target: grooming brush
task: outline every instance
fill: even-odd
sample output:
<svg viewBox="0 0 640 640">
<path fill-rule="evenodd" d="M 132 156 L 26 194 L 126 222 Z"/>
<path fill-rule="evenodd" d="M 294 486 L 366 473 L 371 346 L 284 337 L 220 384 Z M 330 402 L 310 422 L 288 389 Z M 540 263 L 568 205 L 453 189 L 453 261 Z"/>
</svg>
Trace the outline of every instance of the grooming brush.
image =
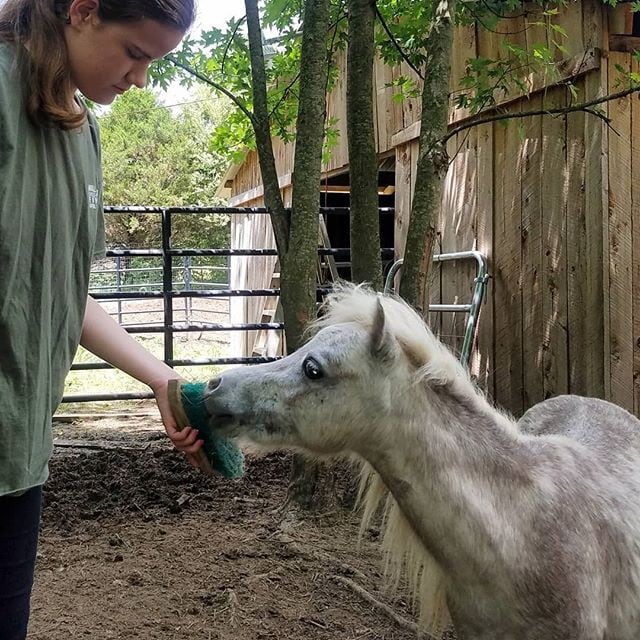
<svg viewBox="0 0 640 640">
<path fill-rule="evenodd" d="M 244 457 L 242 452 L 233 440 L 216 435 L 215 430 L 211 422 L 212 418 L 206 410 L 204 398 L 205 383 L 191 383 L 176 379 L 171 379 L 168 384 L 169 402 L 179 430 L 189 426 L 198 430 L 200 439 L 204 440 L 204 445 L 195 455 L 201 469 L 210 476 L 216 472 L 227 478 L 237 478 L 242 476 L 244 471 Z"/>
</svg>

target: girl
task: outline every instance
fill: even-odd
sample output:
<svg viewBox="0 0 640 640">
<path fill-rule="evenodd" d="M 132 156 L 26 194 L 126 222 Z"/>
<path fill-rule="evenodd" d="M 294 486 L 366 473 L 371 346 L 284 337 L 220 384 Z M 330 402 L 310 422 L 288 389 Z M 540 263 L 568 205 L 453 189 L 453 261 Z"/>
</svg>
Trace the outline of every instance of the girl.
<svg viewBox="0 0 640 640">
<path fill-rule="evenodd" d="M 105 105 L 132 86 L 144 87 L 149 64 L 177 46 L 195 18 L 193 0 L 4 0 L 0 0 L 0 637 L 4 640 L 25 639 L 36 552 L 42 486 L 46 479 L 52 446 L 51 418 L 62 396 L 64 381 L 79 343 L 99 356 L 152 388 L 169 438 L 191 460 L 202 444 L 195 429 L 178 432 L 168 404 L 167 383 L 177 373 L 143 349 L 87 295 L 91 261 L 104 253 L 99 134 L 95 119 L 76 94 Z"/>
</svg>

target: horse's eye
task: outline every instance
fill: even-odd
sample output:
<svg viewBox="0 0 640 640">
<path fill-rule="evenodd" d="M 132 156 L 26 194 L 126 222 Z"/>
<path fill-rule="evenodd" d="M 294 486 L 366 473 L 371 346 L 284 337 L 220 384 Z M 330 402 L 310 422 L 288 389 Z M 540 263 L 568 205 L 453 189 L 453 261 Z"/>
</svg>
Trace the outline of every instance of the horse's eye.
<svg viewBox="0 0 640 640">
<path fill-rule="evenodd" d="M 303 371 L 305 376 L 311 380 L 315 380 L 319 379 L 323 377 L 323 373 L 321 367 L 313 358 L 309 357 L 304 360 L 303 365 Z"/>
</svg>

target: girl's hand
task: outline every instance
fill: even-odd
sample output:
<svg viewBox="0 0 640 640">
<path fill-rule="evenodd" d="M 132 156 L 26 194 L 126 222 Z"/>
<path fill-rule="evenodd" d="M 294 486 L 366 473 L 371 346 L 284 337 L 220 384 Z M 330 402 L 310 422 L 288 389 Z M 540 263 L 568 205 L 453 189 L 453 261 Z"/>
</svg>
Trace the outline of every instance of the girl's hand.
<svg viewBox="0 0 640 640">
<path fill-rule="evenodd" d="M 194 454 L 203 446 L 204 441 L 198 438 L 199 432 L 190 426 L 178 431 L 175 419 L 171 411 L 168 396 L 168 380 L 164 379 L 157 382 L 154 382 L 149 385 L 154 393 L 161 416 L 166 432 L 176 449 L 185 454 L 190 464 L 197 468 L 199 465 Z"/>
</svg>

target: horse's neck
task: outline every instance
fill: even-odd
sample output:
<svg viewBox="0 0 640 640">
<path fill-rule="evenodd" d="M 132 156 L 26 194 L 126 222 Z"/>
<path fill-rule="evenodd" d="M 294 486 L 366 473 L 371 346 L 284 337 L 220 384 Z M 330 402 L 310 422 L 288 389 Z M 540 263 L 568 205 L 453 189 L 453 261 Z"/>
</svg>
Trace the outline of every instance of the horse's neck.
<svg viewBox="0 0 640 640">
<path fill-rule="evenodd" d="M 490 567 L 496 568 L 502 554 L 509 556 L 516 552 L 521 533 L 516 516 L 519 502 L 531 485 L 526 449 L 514 423 L 491 407 L 473 388 L 470 382 L 460 381 L 450 387 L 429 391 L 419 414 L 410 417 L 411 410 L 407 405 L 403 412 L 407 423 L 394 426 L 394 446 L 381 453 L 379 460 L 370 460 L 394 496 L 400 508 L 425 547 L 451 579 L 469 580 L 486 573 Z"/>
</svg>

